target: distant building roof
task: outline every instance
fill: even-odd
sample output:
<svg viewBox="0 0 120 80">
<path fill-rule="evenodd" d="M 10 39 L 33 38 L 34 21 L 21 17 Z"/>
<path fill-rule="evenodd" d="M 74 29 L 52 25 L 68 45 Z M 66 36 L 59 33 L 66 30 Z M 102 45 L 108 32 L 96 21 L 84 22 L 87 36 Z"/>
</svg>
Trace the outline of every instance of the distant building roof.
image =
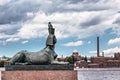
<svg viewBox="0 0 120 80">
<path fill-rule="evenodd" d="M 72 52 L 74 53 L 78 53 L 78 51 L 76 49 Z"/>
</svg>

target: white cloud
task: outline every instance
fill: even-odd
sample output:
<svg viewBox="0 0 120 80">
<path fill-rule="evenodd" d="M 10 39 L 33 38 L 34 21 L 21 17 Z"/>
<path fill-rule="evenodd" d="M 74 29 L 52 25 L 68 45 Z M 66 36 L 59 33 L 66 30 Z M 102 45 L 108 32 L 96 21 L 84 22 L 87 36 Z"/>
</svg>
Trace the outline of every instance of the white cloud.
<svg viewBox="0 0 120 80">
<path fill-rule="evenodd" d="M 91 51 L 89 51 L 89 53 L 96 54 L 97 54 L 97 51 L 95 50 Z"/>
<path fill-rule="evenodd" d="M 10 1 L 12 0 L 0 0 L 0 5 L 4 5 Z"/>
<path fill-rule="evenodd" d="M 103 51 L 106 57 L 107 56 L 113 56 L 115 52 L 116 53 L 120 52 L 120 48 L 118 47 L 114 47 L 116 48 L 112 48 L 105 50 L 103 50 Z"/>
<path fill-rule="evenodd" d="M 5 25 L 6 27 L 2 28 L 0 28 L 0 39 L 18 38 L 23 39 L 28 39 L 42 37 L 47 36 L 48 33 L 47 28 L 47 22 L 51 21 L 56 30 L 55 34 L 56 34 L 57 39 L 61 39 L 65 38 L 76 37 L 80 39 L 86 38 L 96 34 L 100 35 L 104 34 L 104 33 L 107 29 L 114 28 L 114 26 L 112 23 L 118 18 L 120 14 L 116 12 L 119 10 L 119 6 L 118 5 L 120 2 L 119 0 L 113 1 L 115 0 L 112 0 L 104 2 L 104 0 L 93 3 L 92 1 L 87 0 L 73 4 L 63 0 L 58 0 L 58 2 L 55 1 L 55 5 L 52 1 L 46 0 L 48 1 L 40 1 L 38 0 L 38 1 L 33 4 L 33 5 L 37 4 L 41 5 L 41 6 L 38 12 L 33 11 L 33 14 L 32 11 L 26 11 L 26 16 L 31 16 L 34 18 L 24 21 L 24 23 L 18 23 L 22 25 L 21 29 L 20 27 L 14 32 L 13 28 L 12 26 L 8 27 L 12 29 L 6 29 L 7 25 Z M 12 34 L 8 35 L 9 32 L 3 33 L 3 32 L 11 30 Z M 24 0 L 21 2 L 21 6 L 24 2 Z M 48 8 L 46 5 L 46 7 L 43 5 L 48 4 Z M 82 7 L 84 6 L 89 8 L 89 9 Z M 24 3 L 29 3 L 29 0 Z M 59 1 L 62 4 L 58 4 Z M 96 7 L 95 8 L 93 4 L 95 4 Z M 115 32 L 118 29 L 114 29 Z M 26 7 L 25 10 L 27 10 Z M 33 2 L 32 0 L 31 3 Z M 12 6 L 12 1 L 11 4 Z M 50 10 L 48 9 L 51 8 Z M 59 9 L 54 9 L 57 8 Z M 19 26 L 14 26 L 17 27 Z M 21 7 L 20 9 L 22 9 Z M 21 12 L 20 14 L 22 14 Z M 2 19 L 1 21 L 3 21 Z M 116 34 L 118 34 L 117 32 Z M 79 5 L 80 4 L 82 5 Z M 47 13 L 49 14 L 46 14 Z M 0 26 L 1 27 L 1 24 Z M 82 26 L 83 25 L 85 26 Z"/>
<path fill-rule="evenodd" d="M 29 43 L 28 42 L 30 41 L 26 40 L 21 42 L 23 44 Z"/>
<path fill-rule="evenodd" d="M 90 44 L 93 42 L 89 41 L 86 43 Z"/>
<path fill-rule="evenodd" d="M 111 24 L 106 22 L 112 19 L 112 17 L 105 17 L 104 19 L 104 15 L 105 16 L 109 15 L 112 16 L 112 14 L 105 14 L 105 15 L 101 13 L 108 13 L 105 11 L 101 12 L 97 12 L 93 11 L 94 12 L 74 12 L 58 13 L 54 13 L 50 15 L 46 15 L 45 13 L 41 12 L 37 13 L 35 17 L 28 23 L 28 22 L 24 24 L 23 25 L 21 29 L 19 31 L 18 35 L 22 37 L 23 38 L 32 38 L 41 37 L 46 35 L 48 31 L 47 30 L 47 22 L 51 21 L 52 23 L 53 21 L 53 26 L 55 27 L 56 31 L 55 33 L 57 38 L 60 39 L 72 37 L 74 36 L 75 37 L 81 38 L 80 39 L 88 37 L 95 34 L 103 34 L 105 30 L 110 29 L 108 28 L 112 28 L 109 25 Z M 101 18 L 103 21 L 104 22 L 100 22 L 99 24 L 87 26 L 83 26 L 81 25 L 82 23 L 89 25 L 90 23 L 88 24 L 87 21 L 93 21 L 91 20 L 98 17 L 96 16 L 101 16 Z M 102 18 L 103 15 L 103 18 L 103 20 Z M 91 19 L 90 17 L 91 15 Z"/>
<path fill-rule="evenodd" d="M 116 44 L 120 44 L 120 38 L 114 38 L 116 39 L 111 39 L 108 41 L 108 45 Z"/>
<path fill-rule="evenodd" d="M 10 38 L 5 41 L 7 42 L 12 42 L 19 41 L 21 39 L 17 38 Z"/>
<path fill-rule="evenodd" d="M 113 16 L 113 14 L 105 14 L 105 15 L 101 13 L 108 13 L 106 12 L 96 12 L 92 11 L 94 12 L 73 12 L 59 13 L 55 13 L 48 15 L 44 14 L 46 13 L 41 13 L 41 12 L 35 15 L 35 16 L 31 21 L 30 19 L 27 23 L 26 21 L 18 31 L 17 29 L 17 32 L 11 35 L 7 35 L 7 34 L 0 33 L 1 36 L 0 37 L 3 38 L 10 38 L 17 37 L 21 39 L 28 39 L 42 37 L 47 36 L 48 32 L 47 29 L 48 27 L 47 22 L 51 21 L 56 30 L 55 34 L 58 40 L 59 39 L 60 39 L 72 37 L 76 37 L 80 39 L 88 37 L 92 35 L 99 34 L 100 34 L 100 35 L 104 33 L 104 31 L 112 27 L 108 26 L 112 24 L 108 23 L 112 19 L 113 22 L 113 17 L 109 17 L 103 18 L 105 20 L 99 23 L 99 24 L 87 26 L 81 26 L 82 23 L 84 23 L 88 25 L 90 25 L 86 22 L 89 21 L 93 21 L 91 20 L 97 17 L 95 16 L 102 16 L 100 17 L 104 16 L 102 17 L 109 15 L 109 16 Z M 1 28 L 2 30 L 5 28 Z M 91 15 L 91 19 L 90 17 Z"/>
<path fill-rule="evenodd" d="M 62 45 L 64 46 L 79 46 L 83 45 L 83 41 L 78 41 L 74 42 L 69 42 L 65 44 Z"/>
<path fill-rule="evenodd" d="M 45 25 L 46 24 L 41 24 L 27 23 L 29 24 L 24 24 L 22 28 L 21 28 L 17 34 L 17 36 L 23 39 L 27 39 L 34 38 L 43 37 L 47 35 L 48 33 L 47 28 L 47 24 Z"/>
</svg>

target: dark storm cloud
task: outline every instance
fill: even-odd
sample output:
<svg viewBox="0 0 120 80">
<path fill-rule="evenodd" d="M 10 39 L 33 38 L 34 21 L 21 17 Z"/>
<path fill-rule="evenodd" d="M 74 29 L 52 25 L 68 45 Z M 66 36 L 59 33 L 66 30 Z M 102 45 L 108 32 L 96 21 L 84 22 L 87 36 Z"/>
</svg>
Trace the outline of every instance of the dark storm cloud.
<svg viewBox="0 0 120 80">
<path fill-rule="evenodd" d="M 74 4 L 85 1 L 83 0 L 64 0 L 62 1 L 67 2 L 71 4 Z"/>
<path fill-rule="evenodd" d="M 113 23 L 113 24 L 117 24 L 120 25 L 120 17 L 118 17 Z"/>
<path fill-rule="evenodd" d="M 59 12 L 76 12 L 91 11 L 98 11 L 109 10 L 110 8 L 111 7 L 105 4 L 110 2 L 108 0 L 104 1 L 106 0 L 61 0 L 58 4 L 56 1 L 57 5 L 54 5 L 57 7 L 53 7 L 53 12 L 55 10 Z"/>
<path fill-rule="evenodd" d="M 0 33 L 7 35 L 12 35 L 17 33 L 18 31 L 22 26 L 21 22 L 22 23 L 23 23 L 27 21 L 28 20 L 32 19 L 34 16 L 27 16 L 27 13 L 33 13 L 38 11 L 40 6 L 40 4 L 38 3 L 33 3 L 33 1 L 25 0 L 27 1 L 21 0 L 11 0 L 10 2 L 3 5 L 0 5 Z"/>
<path fill-rule="evenodd" d="M 104 10 L 108 9 L 108 8 L 101 5 L 102 6 L 96 6 L 96 3 L 99 3 L 99 0 L 51 0 L 53 1 L 47 0 L 44 1 L 40 0 L 35 1 L 33 0 L 11 0 L 10 2 L 0 6 L 0 24 L 10 24 L 16 22 L 14 23 L 19 22 L 25 22 L 26 20 L 30 20 L 32 17 L 27 16 L 28 11 L 29 12 L 34 12 L 32 13 L 39 11 L 39 10 L 45 13 L 46 14 L 51 14 L 57 12 L 63 12 L 61 13 L 68 12 L 72 12 L 76 11 L 74 12 L 87 11 L 93 11 Z M 68 6 L 71 5 L 72 5 L 73 3 L 74 7 L 72 6 Z"/>
<path fill-rule="evenodd" d="M 120 13 L 120 11 L 117 12 Z"/>
<path fill-rule="evenodd" d="M 104 0 L 100 1 L 102 0 L 53 0 L 49 1 L 51 0 L 45 0 L 47 1 L 43 1 L 39 2 L 40 6 L 40 10 L 44 12 L 45 14 L 49 14 L 49 15 L 56 12 L 60 13 L 71 12 L 75 12 L 90 11 L 100 11 L 109 9 L 109 6 L 103 5 L 104 4 Z"/>
<path fill-rule="evenodd" d="M 0 24 L 10 24 L 16 22 L 20 22 L 25 21 L 31 18 L 32 17 L 28 17 L 27 14 L 27 12 L 34 12 L 38 9 L 39 5 L 40 4 L 36 4 L 35 2 L 35 4 L 29 1 L 30 2 L 26 1 L 22 2 L 22 0 L 20 3 L 20 0 L 14 0 L 12 1 L 11 1 L 8 3 L 4 5 L 0 6 Z"/>
<path fill-rule="evenodd" d="M 75 25 L 75 27 L 77 27 L 76 24 L 82 26 L 81 28 L 83 27 L 87 27 L 92 26 L 99 25 L 103 19 L 102 19 L 98 17 L 94 17 L 96 15 L 94 15 L 93 14 L 93 18 L 88 19 L 88 21 L 86 17 L 83 16 L 85 16 L 91 14 L 90 12 L 93 12 L 95 14 L 100 13 L 102 12 L 104 14 L 103 12 L 106 11 L 114 9 L 115 8 L 110 8 L 114 6 L 117 8 L 116 3 L 111 6 L 109 5 L 112 5 L 113 1 L 105 0 L 13 0 L 9 1 L 9 3 L 2 4 L 2 6 L 0 3 L 0 27 L 4 25 L 7 27 L 0 30 L 0 34 L 4 36 L 5 35 L 10 35 L 9 38 L 12 35 L 16 34 L 22 36 L 19 34 L 17 34 L 21 31 L 18 29 L 23 28 L 24 30 L 25 24 L 33 23 L 37 24 L 39 22 L 43 23 L 44 22 L 48 20 L 52 20 L 52 18 L 55 17 L 55 21 L 54 19 L 53 22 L 60 24 L 66 25 L 66 23 L 70 23 L 71 25 Z M 86 21 L 83 22 L 84 19 L 79 19 L 79 15 L 82 15 L 86 20 Z M 35 14 L 28 16 L 27 13 L 35 13 Z M 85 13 L 83 12 L 89 13 L 85 15 L 80 13 Z M 72 21 L 75 17 L 76 19 L 76 21 Z M 26 35 L 31 37 L 30 38 L 32 37 L 29 35 L 28 34 Z M 39 19 L 35 19 L 37 20 L 34 19 L 37 18 L 40 17 Z M 68 14 L 70 16 L 67 18 Z M 80 21 L 77 22 L 77 20 L 78 20 Z M 52 16 L 54 16 L 53 17 L 49 17 Z M 71 19 L 72 17 L 74 18 L 72 19 Z M 9 28 L 9 29 L 7 28 L 8 26 Z M 26 28 L 25 28 L 26 30 L 28 29 Z M 59 17 L 60 14 L 60 19 Z M 42 19 L 40 19 L 41 18 L 42 17 Z M 69 33 L 68 35 L 70 35 Z M 64 16 L 65 15 L 67 16 Z M 51 19 L 48 19 L 49 18 Z M 84 23 L 81 23 L 82 22 Z"/>
<path fill-rule="evenodd" d="M 95 3 L 101 1 L 99 0 L 63 0 L 72 4 L 81 3 Z"/>
<path fill-rule="evenodd" d="M 95 16 L 95 17 L 91 19 L 86 21 L 86 22 L 80 24 L 81 27 L 82 25 L 84 29 L 84 27 L 93 26 L 99 24 L 102 20 L 99 16 Z"/>
<path fill-rule="evenodd" d="M 0 33 L 3 33 L 7 35 L 11 35 L 17 33 L 18 31 L 21 27 L 21 25 L 17 24 L 7 24 L 5 25 L 0 25 Z"/>
</svg>

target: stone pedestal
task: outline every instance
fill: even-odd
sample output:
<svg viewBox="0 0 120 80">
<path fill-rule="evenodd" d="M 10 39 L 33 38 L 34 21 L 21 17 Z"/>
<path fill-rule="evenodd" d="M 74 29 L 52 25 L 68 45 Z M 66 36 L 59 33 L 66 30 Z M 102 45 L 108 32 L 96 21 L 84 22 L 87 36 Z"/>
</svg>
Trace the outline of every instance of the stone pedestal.
<svg viewBox="0 0 120 80">
<path fill-rule="evenodd" d="M 33 71 L 29 70 L 29 71 L 22 70 L 18 71 L 2 71 L 1 76 L 2 76 L 2 80 L 77 80 L 77 71 L 71 70 L 41 70 L 43 71 L 39 70 L 31 70 Z"/>
<path fill-rule="evenodd" d="M 3 71 L 1 72 L 2 78 L 2 80 L 77 80 L 77 71 L 72 70 L 74 69 L 74 66 L 72 65 L 67 65 L 63 64 L 65 65 L 11 65 L 5 66 L 5 71 Z"/>
<path fill-rule="evenodd" d="M 68 64 L 70 65 L 64 64 L 60 65 L 56 64 L 57 65 L 9 65 L 5 66 L 5 70 L 7 71 L 11 71 L 22 70 L 74 70 L 74 65 L 70 64 L 72 65 Z"/>
</svg>

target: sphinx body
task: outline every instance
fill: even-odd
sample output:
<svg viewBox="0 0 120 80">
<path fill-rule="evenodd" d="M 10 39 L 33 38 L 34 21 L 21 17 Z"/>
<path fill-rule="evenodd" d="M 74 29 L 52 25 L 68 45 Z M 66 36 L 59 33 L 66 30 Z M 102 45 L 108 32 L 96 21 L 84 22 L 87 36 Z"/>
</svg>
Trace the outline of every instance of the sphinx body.
<svg viewBox="0 0 120 80">
<path fill-rule="evenodd" d="M 56 52 L 54 51 L 56 42 L 57 42 L 56 36 L 54 34 L 55 29 L 53 27 L 50 21 L 48 24 L 48 30 L 49 34 L 47 39 L 46 42 L 46 46 L 43 50 L 36 52 L 29 52 L 25 50 L 23 51 L 18 52 L 11 60 L 11 62 L 10 60 L 11 65 L 22 64 L 32 64 L 30 65 L 34 64 L 36 65 L 39 64 L 37 65 L 44 64 L 67 64 L 69 63 L 64 63 L 55 61 L 55 59 L 57 56 Z"/>
<path fill-rule="evenodd" d="M 52 50 L 47 47 L 48 48 L 44 48 L 43 50 L 36 52 L 29 52 L 25 50 L 19 52 L 12 58 L 10 62 L 11 62 L 11 65 L 22 64 L 27 64 L 28 65 L 33 64 L 37 65 L 42 64 L 53 64 L 51 63 L 55 61 L 54 60 L 57 56 L 57 55 L 54 50 Z"/>
</svg>

